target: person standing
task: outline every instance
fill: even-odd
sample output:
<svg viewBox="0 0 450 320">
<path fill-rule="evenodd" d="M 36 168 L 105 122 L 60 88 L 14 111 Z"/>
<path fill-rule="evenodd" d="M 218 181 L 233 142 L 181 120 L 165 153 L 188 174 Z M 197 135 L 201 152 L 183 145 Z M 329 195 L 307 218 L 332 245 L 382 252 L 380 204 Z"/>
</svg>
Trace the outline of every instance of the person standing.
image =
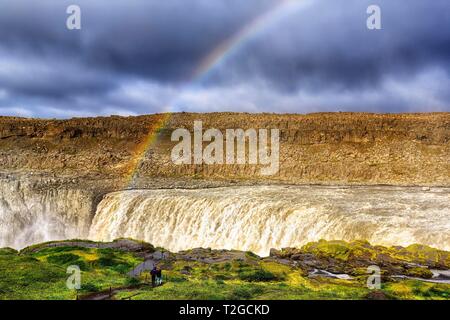
<svg viewBox="0 0 450 320">
<path fill-rule="evenodd" d="M 157 285 L 161 285 L 162 283 L 162 270 L 159 268 L 158 267 L 156 275 L 157 279 L 156 278 L 157 284 Z"/>
<path fill-rule="evenodd" d="M 154 264 L 154 266 L 150 272 L 151 276 L 152 287 L 155 287 L 156 285 L 157 272 L 157 268 Z"/>
</svg>

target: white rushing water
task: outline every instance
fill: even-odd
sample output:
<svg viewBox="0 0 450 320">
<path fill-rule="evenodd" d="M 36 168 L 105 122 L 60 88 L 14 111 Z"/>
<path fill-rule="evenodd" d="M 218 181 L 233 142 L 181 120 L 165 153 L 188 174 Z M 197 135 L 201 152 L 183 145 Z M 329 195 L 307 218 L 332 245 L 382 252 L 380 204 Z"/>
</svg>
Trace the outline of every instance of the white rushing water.
<svg viewBox="0 0 450 320">
<path fill-rule="evenodd" d="M 65 189 L 61 188 L 47 189 L 36 189 L 32 183 L 15 180 L 2 179 L 0 183 L 0 247 L 10 247 L 18 249 L 37 243 L 53 240 L 60 240 L 76 238 L 86 238 L 88 234 L 93 210 L 93 200 L 90 192 L 78 189 Z"/>
<path fill-rule="evenodd" d="M 441 188 L 424 189 L 420 188 L 373 187 L 318 187 L 296 186 L 249 186 L 186 190 L 173 189 L 159 190 L 130 190 L 108 194 L 99 205 L 88 236 L 94 240 L 109 241 L 121 237 L 129 237 L 142 240 L 175 251 L 197 247 L 209 247 L 217 249 L 230 249 L 249 250 L 263 256 L 268 255 L 271 248 L 296 247 L 318 239 L 335 240 L 346 240 L 365 239 L 374 244 L 404 246 L 414 243 L 424 244 L 450 251 L 450 189 Z"/>
</svg>

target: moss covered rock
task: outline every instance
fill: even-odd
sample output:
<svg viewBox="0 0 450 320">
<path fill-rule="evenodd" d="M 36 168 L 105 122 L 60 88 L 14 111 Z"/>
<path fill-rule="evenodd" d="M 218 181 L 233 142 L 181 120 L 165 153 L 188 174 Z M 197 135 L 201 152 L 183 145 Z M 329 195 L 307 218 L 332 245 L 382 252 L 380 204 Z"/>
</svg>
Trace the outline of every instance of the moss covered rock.
<svg viewBox="0 0 450 320">
<path fill-rule="evenodd" d="M 421 245 L 412 245 L 405 248 L 398 246 L 394 247 L 374 246 L 367 242 L 362 240 L 349 242 L 341 241 L 331 241 L 319 240 L 321 241 L 309 243 L 300 248 L 287 248 L 280 250 L 271 250 L 271 257 L 277 259 L 288 259 L 295 262 L 293 263 L 306 270 L 319 269 L 325 270 L 334 273 L 344 273 L 356 276 L 367 273 L 367 267 L 374 265 L 379 267 L 384 275 L 403 275 L 428 279 L 432 277 L 430 269 L 434 268 L 439 269 L 450 269 L 450 253 L 444 251 Z"/>
</svg>

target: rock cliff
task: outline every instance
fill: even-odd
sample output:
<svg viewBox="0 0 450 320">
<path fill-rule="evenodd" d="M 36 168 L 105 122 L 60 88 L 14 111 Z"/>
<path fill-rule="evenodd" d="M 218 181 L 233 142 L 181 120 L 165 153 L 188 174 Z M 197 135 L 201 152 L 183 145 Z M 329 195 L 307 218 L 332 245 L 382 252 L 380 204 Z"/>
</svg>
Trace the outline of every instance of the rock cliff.
<svg viewBox="0 0 450 320">
<path fill-rule="evenodd" d="M 129 117 L 117 117 L 80 118 L 65 120 L 48 120 L 0 117 L 0 172 L 38 173 L 61 177 L 114 181 L 115 188 L 129 183 L 129 178 L 134 175 L 136 186 L 144 186 L 155 179 L 263 182 L 303 184 L 342 184 L 437 185 L 450 186 L 450 113 L 408 114 L 322 113 L 310 115 L 221 113 L 203 114 L 179 113 Z M 256 165 L 174 165 L 170 159 L 171 150 L 175 143 L 170 141 L 171 131 L 181 127 L 192 130 L 194 120 L 203 120 L 203 129 L 216 128 L 220 130 L 240 128 L 244 129 L 255 128 L 280 129 L 280 169 L 277 175 L 264 177 Z"/>
</svg>

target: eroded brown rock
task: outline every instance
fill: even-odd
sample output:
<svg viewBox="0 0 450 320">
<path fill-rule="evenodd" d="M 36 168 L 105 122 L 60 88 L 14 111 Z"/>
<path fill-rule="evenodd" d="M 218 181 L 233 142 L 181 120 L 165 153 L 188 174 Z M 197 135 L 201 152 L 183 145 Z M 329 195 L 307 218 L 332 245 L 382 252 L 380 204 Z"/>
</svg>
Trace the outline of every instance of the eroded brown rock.
<svg viewBox="0 0 450 320">
<path fill-rule="evenodd" d="M 357 113 L 328 113 L 303 115 L 253 114 L 219 113 L 213 114 L 199 114 L 181 113 L 170 115 L 154 115 L 134 117 L 106 117 L 63 120 L 46 120 L 0 117 L 0 172 L 23 171 L 46 172 L 57 175 L 88 176 L 98 179 L 107 177 L 126 181 L 133 172 L 139 181 L 148 181 L 154 178 L 223 180 L 284 182 L 289 183 L 427 185 L 450 186 L 450 113 L 385 115 Z M 184 127 L 192 130 L 194 120 L 203 120 L 203 129 L 216 128 L 221 130 L 239 128 L 255 128 L 280 129 L 280 171 L 274 176 L 262 177 L 258 165 L 173 165 L 169 154 L 175 143 L 170 141 L 171 132 L 176 128 Z M 154 141 L 147 149 L 148 141 Z"/>
</svg>

